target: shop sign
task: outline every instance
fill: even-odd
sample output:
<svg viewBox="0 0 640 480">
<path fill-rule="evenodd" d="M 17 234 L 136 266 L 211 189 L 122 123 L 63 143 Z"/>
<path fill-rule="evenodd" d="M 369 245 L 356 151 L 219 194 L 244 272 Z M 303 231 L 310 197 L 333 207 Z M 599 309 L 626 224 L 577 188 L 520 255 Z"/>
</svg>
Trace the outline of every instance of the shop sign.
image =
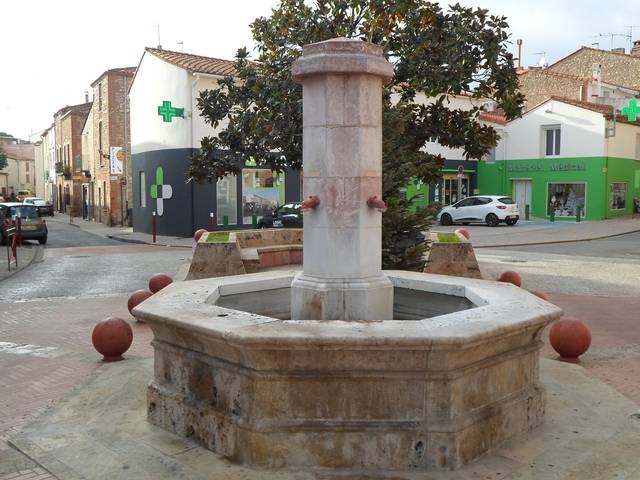
<svg viewBox="0 0 640 480">
<path fill-rule="evenodd" d="M 586 171 L 586 164 L 583 162 L 565 162 L 551 163 L 546 165 L 540 162 L 529 163 L 525 162 L 520 162 L 516 163 L 512 163 L 507 166 L 507 172 L 541 172 L 548 171 L 552 172 L 559 171 Z"/>
</svg>

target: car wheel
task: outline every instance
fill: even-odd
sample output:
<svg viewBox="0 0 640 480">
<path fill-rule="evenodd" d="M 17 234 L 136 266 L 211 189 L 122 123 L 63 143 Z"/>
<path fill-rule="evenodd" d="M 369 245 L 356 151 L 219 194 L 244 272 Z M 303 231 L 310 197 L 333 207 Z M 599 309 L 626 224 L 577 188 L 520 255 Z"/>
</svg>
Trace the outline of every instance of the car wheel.
<svg viewBox="0 0 640 480">
<path fill-rule="evenodd" d="M 45 236 L 43 237 L 38 239 L 39 244 L 43 245 L 47 243 L 47 236 Z"/>
<path fill-rule="evenodd" d="M 485 220 L 488 226 L 492 227 L 496 227 L 499 223 L 499 219 L 498 218 L 495 214 L 491 213 L 487 215 Z"/>
<path fill-rule="evenodd" d="M 512 226 L 516 224 L 517 223 L 517 219 L 508 219 L 507 221 L 506 219 L 506 224 L 510 226 Z"/>
<path fill-rule="evenodd" d="M 452 218 L 449 214 L 445 213 L 441 215 L 440 220 L 440 224 L 444 226 L 448 226 L 453 224 Z"/>
</svg>

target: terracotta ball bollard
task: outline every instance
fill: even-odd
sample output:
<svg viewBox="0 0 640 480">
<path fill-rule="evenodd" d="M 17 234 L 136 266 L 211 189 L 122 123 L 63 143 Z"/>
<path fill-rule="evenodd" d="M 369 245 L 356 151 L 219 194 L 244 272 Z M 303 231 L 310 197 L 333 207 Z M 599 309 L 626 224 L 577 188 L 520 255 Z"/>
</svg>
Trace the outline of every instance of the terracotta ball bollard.
<svg viewBox="0 0 640 480">
<path fill-rule="evenodd" d="M 454 233 L 464 236 L 467 240 L 470 239 L 470 235 L 471 236 L 469 231 L 463 228 L 457 228 Z"/>
<path fill-rule="evenodd" d="M 127 304 L 128 309 L 130 314 L 132 314 L 132 310 L 138 305 L 154 294 L 150 291 L 145 289 L 141 289 L 134 292 L 129 298 Z"/>
<path fill-rule="evenodd" d="M 549 338 L 551 345 L 560 356 L 561 359 L 575 362 L 578 361 L 578 357 L 587 351 L 591 343 L 591 333 L 588 327 L 581 321 L 577 319 L 568 317 L 564 317 L 555 323 L 552 327 L 549 333 Z"/>
<path fill-rule="evenodd" d="M 506 271 L 502 273 L 498 279 L 499 282 L 511 283 L 521 288 L 522 282 L 520 275 L 517 272 L 511 271 Z"/>
<path fill-rule="evenodd" d="M 103 361 L 108 362 L 123 360 L 122 354 L 126 352 L 132 344 L 133 334 L 131 327 L 125 320 L 115 317 L 109 317 L 97 323 L 92 332 L 92 342 L 94 347 L 103 357 Z"/>
<path fill-rule="evenodd" d="M 195 232 L 194 237 L 195 242 L 198 242 L 202 235 L 206 233 L 207 231 L 204 229 L 199 229 Z"/>
<path fill-rule="evenodd" d="M 171 277 L 163 273 L 156 273 L 150 278 L 149 283 L 149 289 L 152 293 L 156 293 L 165 287 L 173 282 Z"/>
</svg>

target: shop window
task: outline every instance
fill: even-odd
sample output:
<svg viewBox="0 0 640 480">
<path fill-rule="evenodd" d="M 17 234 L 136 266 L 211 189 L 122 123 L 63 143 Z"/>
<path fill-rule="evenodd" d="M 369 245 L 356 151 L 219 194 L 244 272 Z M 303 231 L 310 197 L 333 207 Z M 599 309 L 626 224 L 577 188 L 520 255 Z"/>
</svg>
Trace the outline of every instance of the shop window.
<svg viewBox="0 0 640 480">
<path fill-rule="evenodd" d="M 549 212 L 554 211 L 556 217 L 575 217 L 579 206 L 581 213 L 584 217 L 586 210 L 586 183 L 548 183 L 548 198 Z"/>
<path fill-rule="evenodd" d="M 610 186 L 610 193 L 611 191 L 610 200 L 610 210 L 624 210 L 626 207 L 627 185 L 628 184 L 620 182 L 618 183 L 612 183 Z"/>
<path fill-rule="evenodd" d="M 146 208 L 146 174 L 144 171 L 140 171 L 139 174 L 139 183 L 140 187 L 139 192 L 140 196 L 139 197 L 139 203 L 140 207 L 145 208 Z"/>
<path fill-rule="evenodd" d="M 234 175 L 228 175 L 218 180 L 216 184 L 217 200 L 217 209 L 216 216 L 218 225 L 223 225 L 225 216 L 227 217 L 229 225 L 237 225 L 237 177 Z"/>
<path fill-rule="evenodd" d="M 635 157 L 636 159 L 640 159 L 640 133 L 637 133 L 636 135 L 635 148 Z"/>
<path fill-rule="evenodd" d="M 242 172 L 242 206 L 243 224 L 250 224 L 252 221 L 252 216 L 255 215 L 260 219 L 265 215 L 270 213 L 280 205 L 284 203 L 284 174 L 274 174 L 271 170 L 265 169 L 251 169 L 245 168 Z"/>
<path fill-rule="evenodd" d="M 560 156 L 561 135 L 561 131 L 560 126 L 542 126 L 544 147 L 545 156 Z"/>
</svg>

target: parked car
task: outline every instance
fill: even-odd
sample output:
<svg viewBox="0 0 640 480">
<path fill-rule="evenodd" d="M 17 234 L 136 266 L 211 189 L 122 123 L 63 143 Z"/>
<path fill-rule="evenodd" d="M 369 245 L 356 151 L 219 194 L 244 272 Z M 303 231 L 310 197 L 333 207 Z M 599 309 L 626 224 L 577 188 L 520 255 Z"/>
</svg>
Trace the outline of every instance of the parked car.
<svg viewBox="0 0 640 480">
<path fill-rule="evenodd" d="M 35 196 L 34 195 L 32 191 L 27 190 L 18 190 L 16 196 L 16 201 L 21 202 L 26 198 Z"/>
<path fill-rule="evenodd" d="M 27 204 L 31 204 L 36 206 L 42 215 L 54 216 L 54 210 L 53 205 L 49 202 L 37 197 L 24 198 L 23 203 Z"/>
<path fill-rule="evenodd" d="M 465 225 L 472 223 L 485 223 L 490 226 L 494 227 L 503 222 L 510 226 L 515 225 L 519 218 L 519 211 L 518 206 L 512 198 L 505 196 L 499 196 L 479 195 L 468 197 L 456 203 L 441 209 L 437 216 L 437 218 L 441 225 L 451 225 L 454 223 L 461 223 Z"/>
<path fill-rule="evenodd" d="M 21 225 L 22 238 L 38 240 L 39 244 L 46 244 L 47 240 L 48 232 L 47 226 L 38 209 L 35 205 L 13 202 L 0 203 L 0 243 L 5 244 L 5 229 L 15 223 L 20 217 Z"/>
<path fill-rule="evenodd" d="M 258 228 L 303 228 L 303 216 L 300 202 L 295 202 L 282 205 L 274 210 L 271 215 L 266 215 L 259 220 L 258 224 Z"/>
</svg>

